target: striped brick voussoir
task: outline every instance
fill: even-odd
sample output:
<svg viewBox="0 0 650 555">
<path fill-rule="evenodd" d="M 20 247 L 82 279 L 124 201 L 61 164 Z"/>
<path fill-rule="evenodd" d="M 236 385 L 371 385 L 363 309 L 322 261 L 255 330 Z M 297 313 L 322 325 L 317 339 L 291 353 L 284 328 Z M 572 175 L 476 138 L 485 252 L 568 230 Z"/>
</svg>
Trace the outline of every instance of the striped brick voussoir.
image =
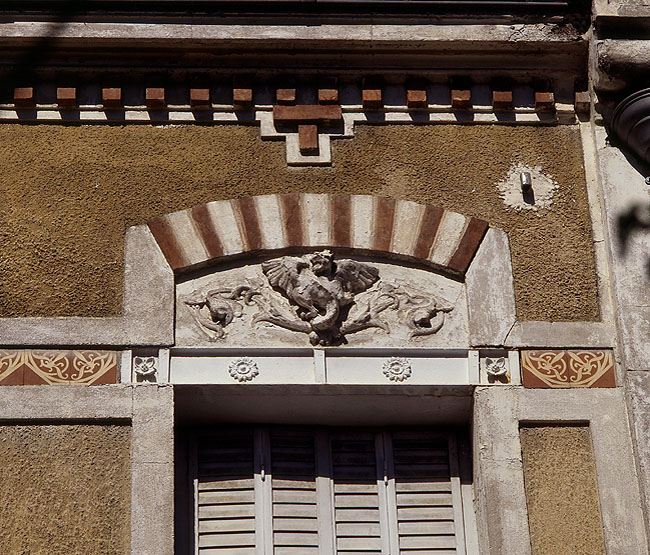
<svg viewBox="0 0 650 555">
<path fill-rule="evenodd" d="M 148 225 L 173 270 L 178 272 L 206 265 L 219 259 L 240 256 L 248 253 L 317 248 L 339 248 L 416 260 L 457 276 L 464 275 L 488 228 L 488 222 L 442 209 L 413 202 L 365 195 L 289 193 L 248 197 L 208 203 L 153 219 Z"/>
</svg>

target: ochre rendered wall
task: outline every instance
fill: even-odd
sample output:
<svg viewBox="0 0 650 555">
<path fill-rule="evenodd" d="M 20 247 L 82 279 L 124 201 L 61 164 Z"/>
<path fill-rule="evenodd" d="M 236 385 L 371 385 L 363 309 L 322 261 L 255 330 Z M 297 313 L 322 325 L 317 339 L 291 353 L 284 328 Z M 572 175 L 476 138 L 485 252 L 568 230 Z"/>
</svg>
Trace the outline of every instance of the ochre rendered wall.
<svg viewBox="0 0 650 555">
<path fill-rule="evenodd" d="M 526 495 L 528 508 L 532 550 L 532 555 L 605 555 L 594 459 L 589 427 L 532 427 L 521 429 L 521 437 Z"/>
<path fill-rule="evenodd" d="M 111 555 L 124 555 L 130 552 L 130 427 L 113 425 L 0 425 L 0 513 L 2 517 L 0 528 L 0 554 L 52 555 L 56 554 Z"/>
<path fill-rule="evenodd" d="M 596 320 L 599 316 L 595 269 L 580 139 L 577 130 L 571 127 L 441 126 L 358 126 L 355 139 L 333 141 L 333 166 L 328 168 L 287 168 L 283 142 L 261 141 L 257 127 L 231 126 L 125 126 L 71 126 L 5 124 L 0 127 L 0 186 L 3 195 L 0 216 L 0 316 L 107 316 L 121 313 L 124 229 L 162 214 L 210 201 L 249 195 L 291 191 L 365 193 L 429 203 L 486 220 L 509 233 L 513 257 L 518 317 L 524 320 Z M 560 184 L 551 208 L 535 213 L 518 213 L 502 204 L 496 186 L 514 162 L 538 165 Z"/>
</svg>

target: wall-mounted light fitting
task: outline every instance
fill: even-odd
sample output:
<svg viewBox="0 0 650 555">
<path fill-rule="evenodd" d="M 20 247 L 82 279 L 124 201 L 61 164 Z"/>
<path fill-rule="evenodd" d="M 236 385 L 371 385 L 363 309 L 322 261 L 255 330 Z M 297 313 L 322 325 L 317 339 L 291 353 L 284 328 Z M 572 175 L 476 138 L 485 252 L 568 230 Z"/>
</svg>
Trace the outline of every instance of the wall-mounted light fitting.
<svg viewBox="0 0 650 555">
<path fill-rule="evenodd" d="M 532 180 L 531 173 L 529 172 L 521 172 L 520 174 L 521 188 L 522 192 L 525 193 L 529 192 L 532 188 Z"/>
</svg>

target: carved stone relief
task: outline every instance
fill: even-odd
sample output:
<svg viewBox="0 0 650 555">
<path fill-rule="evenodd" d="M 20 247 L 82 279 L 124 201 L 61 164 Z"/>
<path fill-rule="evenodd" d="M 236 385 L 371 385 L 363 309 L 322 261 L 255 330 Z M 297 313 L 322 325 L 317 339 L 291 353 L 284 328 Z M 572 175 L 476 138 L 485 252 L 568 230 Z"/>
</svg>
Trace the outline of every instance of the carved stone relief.
<svg viewBox="0 0 650 555">
<path fill-rule="evenodd" d="M 313 345 L 334 346 L 357 343 L 355 339 L 369 329 L 376 334 L 417 343 L 438 334 L 457 307 L 454 302 L 462 291 L 462 285 L 427 271 L 343 258 L 325 250 L 300 256 L 283 256 L 232 271 L 217 272 L 183 284 L 178 288 L 177 337 L 181 344 L 201 344 L 207 340 L 208 344 L 255 344 L 254 340 L 274 331 L 284 334 L 290 344 L 296 344 L 296 336 L 304 338 L 297 344 L 305 344 L 305 338 Z M 410 272 L 421 279 L 407 280 Z M 184 343 L 183 336 L 192 336 L 192 341 Z M 242 334 L 250 336 L 251 341 L 242 341 Z M 439 280 L 452 283 L 440 286 Z"/>
<path fill-rule="evenodd" d="M 411 376 L 412 372 L 411 364 L 407 359 L 399 357 L 391 357 L 383 364 L 382 369 L 384 375 L 391 381 L 398 382 L 402 382 L 406 380 Z"/>
<path fill-rule="evenodd" d="M 158 369 L 158 361 L 157 357 L 151 356 L 146 357 L 140 356 L 135 356 L 133 359 L 133 368 L 136 375 L 141 378 L 151 378 L 157 373 Z"/>
<path fill-rule="evenodd" d="M 259 375 L 259 369 L 255 361 L 248 357 L 241 357 L 231 362 L 228 367 L 229 374 L 232 378 L 241 383 L 253 380 L 257 376 Z"/>
<path fill-rule="evenodd" d="M 508 367 L 507 362 L 505 357 L 500 357 L 496 358 L 485 358 L 485 366 L 486 372 L 488 376 L 495 377 L 500 377 L 505 376 L 508 372 Z"/>
</svg>

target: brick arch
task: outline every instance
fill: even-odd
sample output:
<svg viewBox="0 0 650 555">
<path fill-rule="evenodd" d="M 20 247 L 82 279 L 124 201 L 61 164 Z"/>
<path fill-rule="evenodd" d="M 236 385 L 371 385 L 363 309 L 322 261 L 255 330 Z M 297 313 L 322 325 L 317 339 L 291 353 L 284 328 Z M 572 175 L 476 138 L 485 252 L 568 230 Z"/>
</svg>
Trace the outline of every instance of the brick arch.
<svg viewBox="0 0 650 555">
<path fill-rule="evenodd" d="M 264 252 L 295 248 L 342 248 L 412 259 L 453 275 L 464 276 L 488 228 L 487 222 L 436 207 L 403 200 L 364 195 L 290 193 L 284 194 L 255 196 L 212 202 L 149 220 L 148 225 L 172 269 L 179 272 L 206 265 L 219 259 L 239 256 L 249 253 Z"/>
</svg>

